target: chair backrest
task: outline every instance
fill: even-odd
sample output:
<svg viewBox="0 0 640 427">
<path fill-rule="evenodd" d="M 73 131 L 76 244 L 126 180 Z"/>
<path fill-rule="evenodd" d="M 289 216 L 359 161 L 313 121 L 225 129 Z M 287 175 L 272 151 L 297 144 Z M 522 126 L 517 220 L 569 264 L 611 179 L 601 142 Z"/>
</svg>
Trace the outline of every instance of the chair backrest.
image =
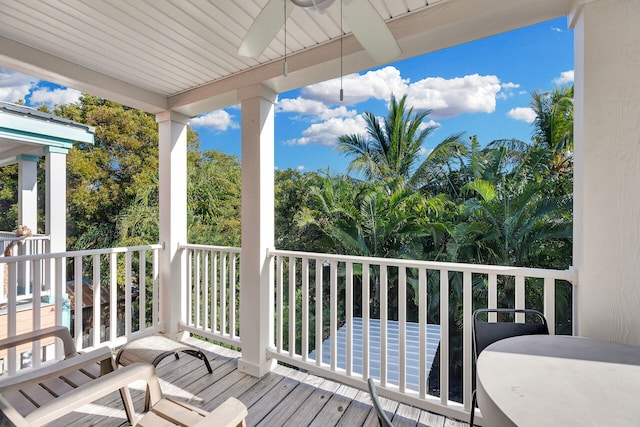
<svg viewBox="0 0 640 427">
<path fill-rule="evenodd" d="M 382 407 L 379 401 L 375 386 L 374 380 L 372 378 L 368 378 L 368 384 L 369 390 L 374 408 L 377 414 L 379 422 L 382 427 L 393 427 L 393 425 L 382 408 Z"/>
<path fill-rule="evenodd" d="M 548 326 L 545 318 L 543 314 L 536 310 L 530 309 L 480 309 L 475 311 L 473 317 L 473 336 L 475 353 L 476 357 L 488 346 L 493 343 L 502 339 L 524 335 L 534 335 L 539 334 L 548 335 Z M 504 321 L 490 322 L 478 320 L 481 314 L 496 313 L 499 318 L 506 315 L 525 314 L 525 323 L 518 323 L 511 321 Z M 533 322 L 527 322 L 527 318 L 533 318 Z"/>
</svg>

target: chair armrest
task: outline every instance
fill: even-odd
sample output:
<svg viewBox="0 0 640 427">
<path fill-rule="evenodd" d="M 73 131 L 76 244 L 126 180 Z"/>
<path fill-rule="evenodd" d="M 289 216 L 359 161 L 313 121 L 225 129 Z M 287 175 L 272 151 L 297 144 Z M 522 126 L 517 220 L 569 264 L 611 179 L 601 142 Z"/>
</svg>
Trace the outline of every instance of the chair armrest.
<svg viewBox="0 0 640 427">
<path fill-rule="evenodd" d="M 92 402 L 112 392 L 125 388 L 131 383 L 138 380 L 144 380 L 148 385 L 152 402 L 158 402 L 162 397 L 161 388 L 153 366 L 146 363 L 135 363 L 128 366 L 120 368 L 85 384 L 51 401 L 30 413 L 25 418 L 30 426 L 40 426 L 62 417 L 75 409 Z"/>
<path fill-rule="evenodd" d="M 0 393 L 4 393 L 8 391 L 22 388 L 29 383 L 36 384 L 40 383 L 50 378 L 57 377 L 76 371 L 83 367 L 96 363 L 102 363 L 101 375 L 114 369 L 113 359 L 111 351 L 108 347 L 102 347 L 87 353 L 82 353 L 75 356 L 40 368 L 27 370 L 23 373 L 7 376 L 0 379 Z M 105 370 L 105 363 L 107 366 Z"/>
<path fill-rule="evenodd" d="M 221 427 L 234 427 L 242 425 L 244 426 L 244 420 L 248 414 L 248 410 L 244 404 L 234 397 L 230 397 L 226 401 L 216 408 L 208 415 L 195 425 L 194 427 L 202 427 L 215 425 Z"/>
<path fill-rule="evenodd" d="M 0 341 L 0 350 L 3 350 L 15 347 L 19 345 L 29 343 L 48 337 L 53 336 L 61 339 L 64 346 L 65 358 L 68 357 L 74 356 L 76 353 L 75 345 L 68 329 L 63 326 L 53 326 L 8 338 L 7 338 Z"/>
</svg>

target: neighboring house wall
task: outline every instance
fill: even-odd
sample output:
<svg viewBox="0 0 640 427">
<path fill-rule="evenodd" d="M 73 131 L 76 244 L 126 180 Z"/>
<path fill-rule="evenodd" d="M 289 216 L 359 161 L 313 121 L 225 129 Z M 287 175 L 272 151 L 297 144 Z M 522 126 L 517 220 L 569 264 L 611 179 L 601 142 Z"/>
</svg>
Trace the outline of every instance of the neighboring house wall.
<svg viewBox="0 0 640 427">
<path fill-rule="evenodd" d="M 24 310 L 19 307 L 16 317 L 16 334 L 26 333 L 33 330 L 33 311 L 30 303 L 25 303 Z M 52 304 L 41 307 L 40 311 L 40 328 L 44 328 L 55 325 L 55 306 Z M 8 316 L 6 312 L 6 305 L 0 307 L 0 340 L 7 338 L 8 322 Z M 32 356 L 26 352 L 32 352 L 32 344 L 28 344 L 16 347 L 16 353 L 18 360 L 30 361 Z M 0 375 L 5 373 L 6 367 L 7 350 L 0 351 Z M 49 338 L 41 340 L 41 348 L 44 349 L 53 344 L 55 339 L 53 338 Z M 51 356 L 52 352 L 47 349 L 47 356 L 43 359 L 48 360 Z"/>
</svg>

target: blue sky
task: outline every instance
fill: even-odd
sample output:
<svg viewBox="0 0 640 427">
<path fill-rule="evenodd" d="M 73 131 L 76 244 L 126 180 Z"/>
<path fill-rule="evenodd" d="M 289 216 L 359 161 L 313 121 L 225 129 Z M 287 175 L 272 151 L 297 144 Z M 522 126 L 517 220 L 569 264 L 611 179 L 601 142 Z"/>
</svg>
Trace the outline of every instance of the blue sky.
<svg viewBox="0 0 640 427">
<path fill-rule="evenodd" d="M 497 139 L 515 138 L 530 142 L 532 132 L 530 103 L 532 91 L 545 92 L 560 86 L 573 83 L 573 32 L 566 26 L 566 17 L 414 58 L 393 63 L 356 74 L 343 77 L 344 101 L 339 101 L 339 78 L 279 95 L 275 118 L 275 167 L 279 169 L 293 168 L 304 171 L 329 170 L 333 173 L 342 173 L 350 161 L 335 151 L 336 138 L 341 135 L 364 133 L 363 112 L 369 111 L 383 118 L 386 114 L 390 96 L 408 95 L 408 104 L 418 111 L 428 109 L 432 111 L 427 124 L 438 127 L 425 141 L 425 154 L 447 136 L 460 132 L 467 136 L 476 135 L 481 143 L 485 144 Z M 8 70 L 0 68 L 0 100 L 11 102 L 25 98 L 27 105 L 36 106 L 43 103 L 53 106 L 77 101 L 80 94 L 77 90 L 62 87 Z M 190 124 L 200 135 L 202 149 L 215 149 L 240 156 L 240 110 L 238 106 L 208 113 L 193 119 Z"/>
</svg>

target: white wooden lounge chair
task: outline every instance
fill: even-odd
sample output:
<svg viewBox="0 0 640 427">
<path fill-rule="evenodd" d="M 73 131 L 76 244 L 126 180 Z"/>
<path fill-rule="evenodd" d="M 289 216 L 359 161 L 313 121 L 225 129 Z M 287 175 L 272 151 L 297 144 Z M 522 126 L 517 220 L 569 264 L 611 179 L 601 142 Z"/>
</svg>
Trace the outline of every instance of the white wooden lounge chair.
<svg viewBox="0 0 640 427">
<path fill-rule="evenodd" d="M 40 426 L 64 416 L 73 410 L 98 399 L 110 393 L 127 387 L 130 383 L 140 380 L 147 382 L 151 405 L 151 409 L 138 420 L 134 419 L 131 424 L 135 426 L 146 427 L 185 426 L 209 426 L 232 427 L 245 426 L 245 419 L 247 412 L 246 406 L 236 399 L 231 397 L 210 413 L 192 406 L 163 397 L 159 382 L 152 364 L 144 363 L 134 363 L 95 379 L 54 400 L 45 407 L 39 408 L 26 417 L 21 417 L 16 413 L 12 413 L 11 420 L 17 426 Z M 128 393 L 127 393 L 126 405 L 133 414 L 133 404 Z M 8 408 L 2 407 L 3 412 Z"/>
<path fill-rule="evenodd" d="M 120 392 L 127 418 L 132 425 L 160 427 L 167 426 L 226 426 L 230 427 L 245 426 L 246 407 L 235 398 L 230 398 L 211 413 L 192 406 L 163 397 L 154 366 L 146 363 L 134 363 L 126 367 L 115 370 L 114 358 L 108 346 L 86 353 L 77 353 L 68 329 L 61 327 L 51 327 L 18 336 L 0 340 L 0 351 L 53 336 L 60 338 L 64 345 L 65 359 L 39 368 L 25 369 L 14 375 L 0 377 L 0 425 L 11 424 L 21 427 L 41 426 L 57 419 L 84 405 L 116 391 Z M 138 380 L 146 381 L 150 407 L 140 420 L 136 414 L 127 385 Z"/>
<path fill-rule="evenodd" d="M 0 377 L 0 423 L 8 421 L 16 425 L 42 425 L 38 421 L 38 414 L 43 413 L 62 396 L 66 395 L 101 376 L 113 371 L 115 366 L 111 350 L 107 347 L 100 348 L 87 353 L 77 353 L 71 336 L 67 328 L 60 326 L 55 326 L 0 340 L 0 351 L 41 340 L 50 337 L 56 337 L 62 340 L 64 347 L 65 359 L 54 363 L 46 363 L 41 367 L 24 369 L 15 374 Z M 128 389 L 124 389 L 120 391 L 124 403 L 130 400 Z M 135 414 L 127 412 L 127 416 L 132 420 Z M 125 409 L 129 410 L 125 403 Z"/>
</svg>

